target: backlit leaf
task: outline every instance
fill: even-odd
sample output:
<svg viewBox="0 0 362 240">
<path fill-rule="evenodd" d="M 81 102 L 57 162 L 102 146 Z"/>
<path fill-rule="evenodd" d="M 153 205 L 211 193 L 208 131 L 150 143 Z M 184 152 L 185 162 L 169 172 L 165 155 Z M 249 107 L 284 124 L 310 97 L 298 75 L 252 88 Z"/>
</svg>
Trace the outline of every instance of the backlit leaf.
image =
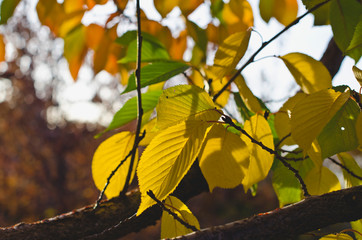
<svg viewBox="0 0 362 240">
<path fill-rule="evenodd" d="M 354 75 L 356 79 L 359 83 L 361 86 L 362 88 L 362 69 L 361 71 L 358 67 L 354 66 L 352 68 Z"/>
<path fill-rule="evenodd" d="M 277 164 L 273 171 L 272 179 L 273 187 L 275 191 L 279 201 L 279 206 L 282 207 L 288 204 L 294 203 L 300 201 L 302 198 L 302 191 L 301 186 L 294 174 L 279 161 L 277 161 Z M 289 164 L 298 171 L 301 177 L 304 178 L 307 173 L 312 169 L 314 165 L 312 161 L 308 158 L 301 161 L 290 161 Z M 299 158 L 303 157 L 303 152 L 298 154 L 288 154 L 287 157 L 292 157 Z"/>
<path fill-rule="evenodd" d="M 296 0 L 274 0 L 273 16 L 282 24 L 286 26 L 296 19 L 298 11 L 298 4 Z"/>
<path fill-rule="evenodd" d="M 353 230 L 359 231 L 357 232 L 359 233 L 355 232 L 355 234 L 354 234 L 357 240 L 362 240 L 362 219 L 361 219 L 354 221 L 350 222 L 351 225 Z"/>
<path fill-rule="evenodd" d="M 5 45 L 4 41 L 3 36 L 4 35 L 0 34 L 0 62 L 5 61 L 5 52 L 6 54 L 5 49 Z"/>
<path fill-rule="evenodd" d="M 215 55 L 213 68 L 212 66 L 212 71 L 218 79 L 222 79 L 225 76 L 231 73 L 235 68 L 238 63 L 245 53 L 247 49 L 250 37 L 251 30 L 247 30 L 249 31 L 235 33 L 228 37 L 219 47 Z"/>
<path fill-rule="evenodd" d="M 15 10 L 15 9 L 20 1 L 21 0 L 3 0 L 1 3 L 1 10 L 0 15 L 1 19 L 0 20 L 0 24 L 5 24 L 7 21 L 13 14 Z"/>
<path fill-rule="evenodd" d="M 253 21 L 254 21 L 252 8 L 247 0 L 230 0 L 228 4 L 224 4 L 222 11 L 222 18 L 223 22 L 226 27 L 227 31 L 227 36 L 237 32 L 249 30 L 248 29 L 253 26 Z M 222 27 L 221 25 L 219 28 Z"/>
<path fill-rule="evenodd" d="M 179 7 L 181 11 L 184 16 L 188 16 L 190 14 L 200 5 L 205 1 L 202 0 L 179 0 L 179 2 L 178 7 Z"/>
<path fill-rule="evenodd" d="M 321 132 L 326 125 L 333 117 L 345 103 L 348 99 L 350 95 L 349 91 L 343 93 L 334 91 L 333 89 L 327 89 L 309 95 L 297 103 L 293 110 L 291 114 L 291 134 L 296 143 L 305 151 L 309 149 L 313 141 Z"/>
<path fill-rule="evenodd" d="M 131 150 L 133 146 L 134 138 L 134 134 L 130 132 L 123 132 L 116 134 L 102 142 L 97 149 L 93 157 L 92 166 L 92 173 L 95 184 L 101 192 L 104 187 L 108 178 L 112 172 L 122 160 L 124 160 L 127 155 Z M 111 180 L 105 192 L 108 199 L 118 196 L 123 189 L 130 164 L 130 157 L 118 170 L 114 175 Z M 131 182 L 135 173 L 135 167 L 132 168 L 134 169 L 130 182 Z M 137 161 L 135 161 L 134 165 L 137 166 Z M 138 158 L 136 155 L 136 160 Z"/>
<path fill-rule="evenodd" d="M 165 18 L 168 13 L 172 11 L 172 9 L 178 5 L 180 1 L 176 0 L 171 1 L 167 0 L 154 0 L 154 3 L 155 7 L 160 14 L 161 14 L 162 18 Z"/>
<path fill-rule="evenodd" d="M 362 176 L 362 169 L 351 155 L 347 153 L 340 153 L 336 155 L 338 156 L 338 158 L 344 166 L 358 176 Z M 362 180 L 360 180 L 354 176 L 350 174 L 350 173 L 343 169 L 343 174 L 345 181 L 345 186 L 346 188 L 356 186 L 362 185 Z"/>
<path fill-rule="evenodd" d="M 322 62 L 318 61 L 307 55 L 300 53 L 290 53 L 280 57 L 283 61 L 295 79 L 298 84 L 305 93 L 313 93 L 325 89 L 332 87 L 331 78 L 329 72 Z"/>
<path fill-rule="evenodd" d="M 271 167 L 273 163 L 274 156 L 268 152 L 262 149 L 258 144 L 252 143 L 250 139 L 243 134 L 242 133 L 241 138 L 246 144 L 248 148 L 250 156 L 250 161 L 248 169 L 242 183 L 243 183 L 244 189 L 246 191 L 254 184 L 264 179 L 268 174 Z M 244 129 L 251 137 L 257 141 L 262 143 L 269 148 L 274 149 L 273 136 L 270 127 L 268 123 L 262 115 L 256 114 L 246 121 L 244 125 Z"/>
<path fill-rule="evenodd" d="M 223 126 L 217 124 L 213 125 L 206 138 L 198 159 L 201 170 L 208 183 L 211 192 L 215 187 L 228 188 L 233 188 L 241 184 L 249 164 L 249 153 L 246 145 L 239 136 L 226 130 Z"/>
<path fill-rule="evenodd" d="M 206 31 L 198 26 L 197 24 L 189 20 L 187 20 L 186 23 L 187 30 L 190 37 L 191 36 L 192 37 L 196 45 L 204 52 L 206 52 L 207 42 L 208 42 L 207 37 Z"/>
<path fill-rule="evenodd" d="M 260 0 L 259 2 L 259 6 L 260 14 L 263 20 L 268 23 L 271 18 L 272 16 L 273 18 L 273 14 L 274 4 L 275 0 Z"/>
<path fill-rule="evenodd" d="M 141 196 L 141 203 L 136 215 L 138 215 L 151 206 L 156 202 L 146 194 L 150 189 L 154 193 L 155 197 L 161 201 L 165 199 L 168 195 L 172 193 L 190 168 L 200 151 L 204 138 L 213 122 L 220 118 L 220 114 L 215 110 L 209 110 L 200 113 L 195 116 L 193 120 L 188 120 L 172 126 L 159 133 L 150 143 L 143 153 L 138 166 L 137 171 Z"/>
<path fill-rule="evenodd" d="M 169 56 L 165 47 L 157 38 L 148 33 L 142 32 L 142 38 L 143 36 L 142 45 L 141 60 L 144 62 L 148 62 L 162 60 L 168 60 Z M 127 46 L 127 52 L 125 57 L 119 60 L 120 63 L 137 62 L 137 31 L 128 31 L 116 40 L 117 43 Z"/>
<path fill-rule="evenodd" d="M 59 31 L 61 24 L 65 19 L 65 14 L 63 6 L 56 1 L 43 0 L 39 0 L 36 7 L 38 17 L 42 25 L 44 25 L 48 26 L 53 33 L 57 36 L 59 36 Z"/>
<path fill-rule="evenodd" d="M 234 82 L 238 88 L 239 92 L 240 95 L 243 101 L 249 110 L 255 113 L 262 112 L 262 108 L 258 100 L 251 91 L 247 85 L 242 75 L 238 75 Z"/>
<path fill-rule="evenodd" d="M 354 150 L 358 145 L 358 138 L 357 140 L 355 125 L 356 127 L 357 118 L 360 112 L 360 108 L 354 100 L 348 99 L 347 101 L 328 123 L 317 138 L 322 151 L 322 159 L 333 155 L 337 153 L 349 151 Z"/>
<path fill-rule="evenodd" d="M 64 56 L 67 60 L 69 65 L 70 72 L 74 80 L 76 80 L 78 75 L 79 70 L 82 64 L 83 64 L 84 58 L 88 50 L 86 43 L 86 30 L 85 26 L 81 25 L 79 25 L 76 29 L 72 30 L 64 39 Z"/>
<path fill-rule="evenodd" d="M 171 38 L 171 44 L 169 48 L 168 46 L 168 52 L 172 60 L 183 60 L 183 56 L 185 51 L 187 47 L 187 31 L 185 30 L 183 31 L 181 31 L 179 37 L 175 38 Z"/>
<path fill-rule="evenodd" d="M 330 11 L 330 21 L 332 28 L 335 41 L 338 46 L 343 52 L 347 52 L 346 51 L 350 44 L 354 34 L 357 26 L 360 21 L 361 14 L 362 10 L 362 6 L 360 2 L 352 0 L 336 0 L 331 2 Z M 360 42 L 362 39 L 354 39 Z M 356 56 L 352 56 L 360 58 L 360 55 Z M 362 29 L 357 29 L 358 32 Z M 356 62 L 359 60 L 355 58 Z M 360 33 L 356 35 L 360 35 Z"/>
<path fill-rule="evenodd" d="M 163 211 L 161 222 L 161 238 L 164 239 L 169 238 L 173 238 L 179 236 L 185 235 L 193 231 L 186 227 L 178 221 L 175 218 L 165 211 Z M 186 205 L 177 198 L 173 196 L 166 197 L 166 199 L 164 204 L 170 211 L 174 213 L 184 221 L 190 225 L 194 226 L 198 229 L 200 229 L 199 223 L 196 217 L 192 213 Z"/>
<path fill-rule="evenodd" d="M 160 97 L 159 102 L 157 106 L 157 127 L 161 129 L 171 126 L 192 116 L 199 112 L 212 109 L 215 109 L 215 105 L 208 94 L 203 90 L 195 86 L 189 85 L 180 85 L 170 88 L 166 89 Z"/>
<path fill-rule="evenodd" d="M 297 103 L 306 97 L 305 93 L 300 92 L 295 95 L 287 100 L 275 115 L 275 119 L 274 124 L 279 140 L 284 139 L 282 143 L 284 145 L 293 145 L 296 143 L 295 142 L 291 136 L 284 138 L 291 133 L 291 124 L 290 126 L 291 113 Z"/>
<path fill-rule="evenodd" d="M 311 195 L 321 195 L 332 191 L 336 191 L 341 189 L 340 183 L 338 179 L 335 174 L 325 167 L 324 166 L 320 167 L 315 166 L 307 175 L 305 179 L 305 183 L 307 187 L 308 191 Z"/>
<path fill-rule="evenodd" d="M 95 137 L 99 137 L 106 132 L 120 127 L 128 123 L 137 118 L 137 97 L 132 97 L 134 98 L 129 99 L 118 112 L 114 115 L 113 119 L 110 124 L 106 129 Z M 145 113 L 146 113 L 153 110 L 156 106 L 158 102 L 159 97 L 163 91 L 159 90 L 154 90 L 156 91 L 152 91 L 144 93 L 141 98 L 142 100 L 142 107 Z"/>
<path fill-rule="evenodd" d="M 141 70 L 141 87 L 143 87 L 165 81 L 185 71 L 189 68 L 189 65 L 179 62 L 155 62 L 145 66 Z M 123 93 L 127 93 L 128 92 L 136 89 L 135 82 L 135 76 L 133 73 L 129 78 L 127 86 Z"/>
<path fill-rule="evenodd" d="M 346 50 L 346 54 L 351 57 L 357 62 L 359 61 L 362 55 L 362 14 L 358 23 L 355 28 L 353 35 L 353 36 L 349 45 Z"/>
</svg>

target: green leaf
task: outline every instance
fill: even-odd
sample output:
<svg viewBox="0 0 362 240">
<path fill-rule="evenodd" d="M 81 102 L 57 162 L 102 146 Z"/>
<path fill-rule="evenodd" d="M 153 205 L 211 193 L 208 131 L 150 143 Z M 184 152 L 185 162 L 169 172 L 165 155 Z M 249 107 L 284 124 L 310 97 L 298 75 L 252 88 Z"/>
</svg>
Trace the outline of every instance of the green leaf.
<svg viewBox="0 0 362 240">
<path fill-rule="evenodd" d="M 273 187 L 275 191 L 278 198 L 280 207 L 282 207 L 288 204 L 294 203 L 300 201 L 302 198 L 302 191 L 301 186 L 294 174 L 279 161 L 278 160 L 276 166 L 273 172 L 272 179 Z M 308 158 L 301 161 L 290 161 L 289 164 L 298 171 L 301 177 L 304 178 L 307 173 L 312 169 L 314 165 L 312 161 Z M 302 152 L 298 154 L 288 154 L 286 157 L 302 158 L 304 156 Z"/>
<path fill-rule="evenodd" d="M 325 89 L 332 87 L 331 77 L 329 72 L 322 62 L 318 61 L 307 55 L 300 53 L 296 52 L 294 53 L 290 53 L 286 55 L 280 57 L 283 61 L 293 76 L 295 80 L 301 88 L 303 92 L 308 93 L 313 93 Z"/>
<path fill-rule="evenodd" d="M 137 97 L 133 97 L 126 102 L 120 110 L 116 113 L 115 114 L 109 126 L 103 131 L 95 136 L 95 139 L 99 137 L 106 132 L 107 132 L 120 127 L 128 123 L 137 118 Z M 153 110 L 156 106 L 159 98 L 162 93 L 162 90 L 156 90 L 148 92 L 142 94 L 142 107 L 144 111 L 144 113 L 146 113 Z"/>
<path fill-rule="evenodd" d="M 175 218 L 165 211 L 163 211 L 161 222 L 161 238 L 164 239 L 173 238 L 179 236 L 185 235 L 189 233 L 194 232 L 186 227 L 178 221 Z M 165 201 L 165 205 L 170 211 L 174 213 L 184 221 L 190 225 L 194 226 L 198 229 L 200 229 L 199 223 L 196 217 L 192 213 L 186 205 L 177 198 L 173 196 L 169 196 Z"/>
<path fill-rule="evenodd" d="M 359 115 L 360 111 L 359 107 L 355 101 L 349 98 L 347 101 L 334 116 L 328 123 L 317 138 L 322 152 L 322 159 L 329 157 L 337 153 L 353 150 L 358 147 L 358 140 L 356 134 L 356 129 L 355 127 L 358 115 Z"/>
<path fill-rule="evenodd" d="M 169 55 L 167 51 L 161 42 L 157 39 L 151 35 L 146 33 L 142 33 L 143 38 L 142 45 L 142 50 L 141 54 L 142 58 L 141 57 L 142 62 L 148 62 L 164 60 L 169 60 Z M 117 62 L 122 63 L 137 62 L 137 31 L 129 31 L 116 40 L 117 43 L 128 46 L 126 56 Z"/>
<path fill-rule="evenodd" d="M 357 25 L 360 20 L 362 9 L 361 3 L 357 1 L 353 0 L 335 0 L 331 2 L 330 11 L 330 21 L 332 28 L 334 36 L 335 41 L 338 46 L 343 52 L 348 53 L 346 52 L 350 44 L 352 39 L 354 35 Z M 354 53 L 352 53 L 352 57 L 356 57 L 360 58 L 361 55 L 357 56 L 354 56 Z M 360 28 L 358 31 L 359 33 L 356 35 L 360 35 Z M 356 39 L 356 41 L 361 41 L 360 39 Z"/>
<path fill-rule="evenodd" d="M 20 1 L 21 0 L 3 0 L 1 4 L 1 15 L 0 24 L 6 24 L 8 19 L 13 15 L 15 9 Z"/>
<path fill-rule="evenodd" d="M 195 42 L 195 44 L 199 47 L 201 51 L 205 54 L 207 47 L 207 41 L 208 43 L 207 35 L 205 29 L 200 28 L 197 24 L 187 19 L 186 24 L 187 29 L 189 36 L 191 36 Z"/>
<path fill-rule="evenodd" d="M 147 192 L 150 190 L 154 193 L 155 197 L 161 201 L 174 191 L 177 186 L 188 171 L 199 154 L 203 141 L 212 123 L 220 118 L 220 113 L 215 110 L 208 110 L 197 114 L 193 119 L 184 121 L 170 127 L 162 131 L 156 136 L 152 140 L 143 153 L 138 166 L 137 171 L 141 196 L 141 203 L 136 215 L 139 215 L 145 210 L 155 204 L 154 200 L 148 196 Z"/>
<path fill-rule="evenodd" d="M 167 61 L 165 62 L 155 62 L 151 64 L 144 66 L 141 70 L 141 88 L 150 85 L 165 81 L 185 71 L 189 67 L 186 63 L 176 62 Z M 127 87 L 122 94 L 129 92 L 136 89 L 135 81 L 135 77 L 134 72 L 129 78 Z"/>
<path fill-rule="evenodd" d="M 351 57 L 356 61 L 354 62 L 358 62 L 361 57 L 362 53 L 362 14 L 359 21 L 359 22 L 356 27 L 351 41 L 347 49 L 346 50 L 346 54 Z"/>
</svg>

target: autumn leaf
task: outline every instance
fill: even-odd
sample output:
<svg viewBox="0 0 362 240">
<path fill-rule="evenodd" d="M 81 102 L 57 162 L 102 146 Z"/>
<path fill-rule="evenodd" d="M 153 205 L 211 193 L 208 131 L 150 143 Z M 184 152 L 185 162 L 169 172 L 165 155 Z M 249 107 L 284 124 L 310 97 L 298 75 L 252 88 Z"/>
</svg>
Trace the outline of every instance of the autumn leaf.
<svg viewBox="0 0 362 240">
<path fill-rule="evenodd" d="M 300 53 L 290 53 L 280 57 L 284 62 L 287 67 L 293 76 L 295 80 L 304 92 L 308 94 L 332 87 L 331 78 L 329 72 L 322 62 L 318 61 L 307 55 Z"/>
<path fill-rule="evenodd" d="M 251 33 L 251 30 L 243 32 L 238 32 L 228 37 L 219 47 L 215 55 L 214 64 L 211 70 L 218 79 L 222 79 L 225 76 L 229 74 L 233 71 L 240 60 L 244 55 L 246 51 L 248 46 Z"/>
<path fill-rule="evenodd" d="M 320 195 L 333 191 L 340 190 L 341 188 L 340 183 L 336 175 L 327 168 L 323 166 L 319 167 L 315 166 L 307 175 L 305 179 L 305 183 L 310 194 L 313 195 Z"/>
<path fill-rule="evenodd" d="M 222 125 L 214 124 L 204 140 L 204 144 L 200 153 L 199 160 L 199 164 L 202 172 L 209 186 L 211 192 L 215 187 L 228 188 L 233 188 L 241 184 L 249 165 L 249 153 L 246 145 L 239 136 L 226 130 Z"/>
<path fill-rule="evenodd" d="M 134 133 L 128 132 L 122 132 L 117 134 L 116 134 L 102 142 L 97 149 L 93 157 L 92 166 L 92 174 L 95 184 L 100 191 L 104 188 L 108 178 L 113 170 L 115 170 L 118 164 L 125 158 L 132 148 L 135 136 Z M 123 189 L 130 165 L 130 157 L 118 170 L 111 179 L 109 184 L 105 192 L 108 199 L 118 196 Z M 131 183 L 135 172 L 135 167 L 133 167 L 134 170 L 130 179 Z M 137 153 L 136 156 L 136 160 L 134 164 L 137 165 Z"/>
<path fill-rule="evenodd" d="M 309 95 L 297 103 L 293 110 L 291 114 L 291 134 L 296 143 L 302 148 L 306 151 L 309 149 L 313 141 L 321 132 L 326 125 L 346 102 L 350 95 L 349 90 L 343 93 L 334 91 L 333 89 L 327 89 Z"/>
<path fill-rule="evenodd" d="M 245 177 L 242 182 L 245 192 L 254 184 L 264 179 L 267 175 L 273 163 L 274 156 L 260 147 L 260 146 L 254 143 L 246 136 L 242 133 L 241 138 L 246 144 L 248 148 L 250 156 L 250 161 L 248 169 Z M 262 143 L 271 149 L 274 149 L 274 146 L 272 133 L 268 123 L 262 115 L 256 114 L 250 118 L 250 120 L 246 121 L 244 125 L 244 129 L 251 137 L 257 141 Z"/>
<path fill-rule="evenodd" d="M 161 239 L 172 238 L 184 235 L 193 232 L 193 231 L 186 227 L 178 221 L 175 218 L 165 211 L 163 211 L 161 221 Z M 167 208 L 172 212 L 182 219 L 182 220 L 190 225 L 200 229 L 199 223 L 196 217 L 192 213 L 186 205 L 177 198 L 173 196 L 168 196 L 164 203 Z"/>
<path fill-rule="evenodd" d="M 150 190 L 154 193 L 155 197 L 161 201 L 165 199 L 168 195 L 172 193 L 190 168 L 200 151 L 204 139 L 211 125 L 220 117 L 220 113 L 215 110 L 209 110 L 196 114 L 192 120 L 183 121 L 164 130 L 154 137 L 143 153 L 138 166 L 137 171 L 141 195 L 141 203 L 136 215 L 139 215 L 146 209 L 155 204 L 154 200 L 149 197 L 146 193 Z"/>
</svg>

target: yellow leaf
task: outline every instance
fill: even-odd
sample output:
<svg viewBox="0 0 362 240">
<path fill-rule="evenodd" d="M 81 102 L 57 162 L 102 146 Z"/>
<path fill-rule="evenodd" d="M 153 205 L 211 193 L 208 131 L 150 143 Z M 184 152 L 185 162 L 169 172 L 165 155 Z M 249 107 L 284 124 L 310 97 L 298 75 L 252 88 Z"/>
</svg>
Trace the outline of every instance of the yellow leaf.
<svg viewBox="0 0 362 240">
<path fill-rule="evenodd" d="M 122 132 L 112 136 L 101 143 L 95 152 L 92 162 L 92 173 L 95 184 L 99 190 L 103 189 L 107 181 L 107 179 L 120 162 L 125 159 L 126 155 L 130 152 L 133 146 L 135 135 L 134 137 L 134 133 L 128 132 Z M 105 192 L 108 199 L 118 196 L 124 186 L 126 178 L 130 164 L 130 156 L 126 162 L 122 165 L 114 175 L 111 180 Z M 133 167 L 133 173 L 130 182 L 131 182 L 134 176 L 135 172 L 135 167 Z M 133 166 L 136 166 L 138 157 L 136 154 L 136 160 Z"/>
<path fill-rule="evenodd" d="M 163 211 L 161 222 L 161 238 L 164 239 L 173 238 L 179 236 L 185 235 L 193 231 L 186 227 L 178 221 L 175 218 L 165 211 Z M 184 221 L 190 225 L 200 229 L 199 223 L 196 217 L 192 213 L 186 205 L 177 198 L 173 196 L 169 196 L 165 201 L 165 206 L 179 217 Z"/>
<path fill-rule="evenodd" d="M 361 219 L 354 221 L 350 222 L 351 225 L 353 230 L 359 231 L 357 232 L 359 233 L 355 232 L 355 236 L 357 240 L 362 240 L 362 219 Z"/>
<path fill-rule="evenodd" d="M 350 154 L 346 153 L 339 153 L 337 155 L 342 164 L 348 169 L 358 176 L 362 176 L 362 170 L 355 160 Z M 362 185 L 362 180 L 360 180 L 349 173 L 343 169 L 343 173 L 345 181 L 345 186 L 346 188 L 356 186 Z"/>
<path fill-rule="evenodd" d="M 358 67 L 354 66 L 352 68 L 354 75 L 356 79 L 359 83 L 361 86 L 362 88 L 362 69 L 361 71 Z"/>
<path fill-rule="evenodd" d="M 159 129 L 163 129 L 184 120 L 197 113 L 206 110 L 214 109 L 215 106 L 208 94 L 203 90 L 195 86 L 189 85 L 180 85 L 166 89 L 160 97 L 159 102 L 157 106 L 157 126 Z"/>
<path fill-rule="evenodd" d="M 274 156 L 268 152 L 262 149 L 258 144 L 252 143 L 250 139 L 246 135 L 242 134 L 241 138 L 246 144 L 248 148 L 250 156 L 250 161 L 248 169 L 245 177 L 242 182 L 245 192 L 254 184 L 264 179 L 268 174 L 273 162 Z M 262 115 L 256 114 L 250 118 L 250 120 L 246 121 L 244 125 L 244 130 L 254 139 L 259 142 L 262 142 L 266 146 L 274 150 L 274 146 L 272 133 L 268 123 Z"/>
<path fill-rule="evenodd" d="M 332 87 L 331 78 L 329 72 L 322 62 L 318 61 L 307 55 L 300 53 L 290 53 L 280 57 L 284 62 L 287 67 L 303 91 L 308 94 Z"/>
<path fill-rule="evenodd" d="M 251 91 L 247 85 L 242 75 L 238 75 L 234 82 L 238 88 L 239 92 L 239 93 L 247 108 L 251 111 L 255 113 L 260 113 L 262 112 L 262 108 L 258 100 Z"/>
<path fill-rule="evenodd" d="M 297 103 L 306 97 L 306 94 L 302 93 L 297 93 L 297 94 L 287 100 L 275 115 L 274 124 L 277 133 L 279 138 L 279 140 L 283 139 L 284 137 L 291 133 L 291 127 L 290 123 L 291 113 Z M 295 143 L 292 137 L 291 136 L 286 138 L 285 138 L 283 142 L 281 143 L 284 145 L 294 145 Z"/>
<path fill-rule="evenodd" d="M 5 44 L 4 42 L 3 35 L 0 34 L 0 62 L 5 61 Z"/>
<path fill-rule="evenodd" d="M 292 112 L 291 117 L 291 134 L 296 143 L 302 148 L 306 151 L 310 148 L 312 142 L 319 134 L 325 126 L 345 103 L 348 99 L 350 95 L 349 91 L 343 93 L 334 91 L 333 89 L 327 89 L 309 95 L 297 103 Z"/>
<path fill-rule="evenodd" d="M 209 110 L 197 114 L 193 120 L 188 120 L 172 126 L 160 132 L 151 142 L 142 154 L 137 170 L 141 195 L 141 203 L 137 213 L 138 215 L 151 206 L 155 204 L 154 200 L 147 195 L 147 191 L 152 190 L 157 199 L 161 201 L 171 194 L 185 175 L 197 157 L 201 148 L 204 138 L 213 122 L 220 118 L 220 114 L 215 110 Z"/>
<path fill-rule="evenodd" d="M 298 4 L 296 0 L 274 0 L 273 15 L 277 20 L 285 26 L 286 26 L 296 19 L 298 11 Z"/>
<path fill-rule="evenodd" d="M 208 183 L 211 192 L 215 187 L 228 188 L 233 188 L 242 183 L 244 177 L 249 164 L 249 153 L 246 145 L 239 136 L 226 130 L 223 126 L 217 124 L 213 125 L 206 138 L 199 157 L 199 165 L 204 176 Z"/>
<path fill-rule="evenodd" d="M 222 79 L 224 76 L 228 75 L 233 71 L 240 60 L 244 55 L 247 49 L 251 33 L 251 29 L 243 32 L 238 32 L 233 34 L 227 38 L 225 40 L 219 47 L 215 55 L 214 64 L 211 70 L 218 79 Z"/>
<path fill-rule="evenodd" d="M 57 36 L 59 36 L 59 29 L 62 23 L 65 19 L 65 14 L 63 6 L 56 1 L 43 0 L 39 0 L 37 5 L 36 8 L 38 16 L 39 19 L 42 25 L 44 25 L 48 26 L 53 33 Z"/>
<path fill-rule="evenodd" d="M 221 78 L 223 79 L 219 79 L 213 72 L 208 69 L 205 70 L 208 79 L 211 79 L 211 84 L 209 84 L 209 92 L 211 96 L 213 96 L 219 92 L 225 85 L 228 81 L 228 78 L 226 77 Z M 217 98 L 216 103 L 219 107 L 224 107 L 227 103 L 229 99 L 230 93 L 230 91 L 225 91 Z M 229 90 L 230 90 L 231 87 L 230 86 L 226 89 Z"/>
<path fill-rule="evenodd" d="M 155 118 L 151 120 L 144 125 L 141 131 L 142 133 L 145 129 L 146 133 L 145 137 L 141 140 L 140 145 L 141 146 L 145 146 L 149 145 L 151 141 L 159 132 L 155 127 L 156 123 L 156 118 Z"/>
<path fill-rule="evenodd" d="M 322 155 L 321 150 L 321 149 L 317 140 L 314 140 L 312 143 L 311 148 L 307 151 L 305 152 L 307 153 L 309 157 L 313 162 L 316 167 L 321 168 L 323 163 Z"/>
<path fill-rule="evenodd" d="M 336 175 L 327 168 L 323 166 L 320 167 L 316 166 L 306 175 L 305 182 L 308 192 L 312 195 L 319 195 L 327 193 L 332 191 L 336 191 L 341 189 L 340 183 Z"/>
<path fill-rule="evenodd" d="M 361 152 L 362 150 L 362 113 L 361 111 L 357 119 L 356 124 L 356 129 L 357 137 L 359 141 L 359 148 Z"/>
<path fill-rule="evenodd" d="M 353 240 L 353 238 L 347 234 L 341 233 L 337 233 L 339 234 L 331 234 L 324 236 L 318 240 Z"/>
<path fill-rule="evenodd" d="M 225 23 L 228 30 L 228 35 L 238 32 L 243 31 L 245 31 L 250 28 L 253 24 L 254 19 L 253 18 L 253 12 L 251 7 L 248 1 L 244 0 L 230 0 L 229 3 L 224 5 L 222 12 L 222 17 Z"/>
</svg>

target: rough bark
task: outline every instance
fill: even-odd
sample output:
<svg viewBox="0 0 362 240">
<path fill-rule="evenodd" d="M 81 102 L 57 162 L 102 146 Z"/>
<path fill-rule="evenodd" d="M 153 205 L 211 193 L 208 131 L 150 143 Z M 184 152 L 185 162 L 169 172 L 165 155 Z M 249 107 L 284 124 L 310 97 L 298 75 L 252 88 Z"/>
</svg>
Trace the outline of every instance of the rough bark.
<svg viewBox="0 0 362 240">
<path fill-rule="evenodd" d="M 250 218 L 237 221 L 222 226 L 212 227 L 174 239 L 196 239 L 200 240 L 225 239 L 236 239 L 240 240 L 255 239 L 295 239 L 298 235 L 322 228 L 332 224 L 357 220 L 362 218 L 362 186 L 351 188 L 338 191 L 319 196 L 313 196 L 295 204 L 260 215 L 254 216 Z"/>
<path fill-rule="evenodd" d="M 177 239 L 288 239 L 300 234 L 314 230 L 336 223 L 352 221 L 362 218 L 362 186 L 338 191 L 320 196 L 313 196 L 293 205 L 264 214 L 259 215 L 225 225 L 205 229 Z M 134 191 L 123 197 L 115 198 L 104 202 L 95 210 L 90 206 L 46 220 L 28 224 L 23 223 L 7 228 L 0 228 L 0 238 L 5 240 L 20 239 L 29 240 L 38 239 L 116 239 L 129 233 L 138 231 L 146 226 L 154 224 L 161 216 L 161 210 L 156 206 L 152 207 L 143 214 L 137 217 L 133 217 L 128 220 L 123 221 L 135 213 L 140 203 L 140 192 Z M 194 167 L 174 193 L 184 201 L 207 190 L 207 186 L 198 168 Z M 117 224 L 123 220 L 122 224 Z"/>
<path fill-rule="evenodd" d="M 139 191 L 130 192 L 125 196 L 111 199 L 103 202 L 97 209 L 93 209 L 93 205 L 51 218 L 33 223 L 20 223 L 11 227 L 4 228 L 0 228 L 0 240 L 19 240 L 17 239 L 29 240 L 54 239 L 52 240 L 63 239 L 69 240 L 76 239 L 116 239 L 132 232 L 136 232 L 150 225 L 154 224 L 161 216 L 161 211 L 159 207 L 155 206 L 150 208 L 138 217 L 133 217 L 128 220 L 125 220 L 136 213 L 140 202 L 140 195 Z M 192 197 L 197 195 L 204 191 L 208 191 L 208 186 L 200 171 L 196 161 L 193 167 L 181 182 L 179 187 L 175 191 L 175 195 L 183 201 L 186 201 Z"/>
</svg>

